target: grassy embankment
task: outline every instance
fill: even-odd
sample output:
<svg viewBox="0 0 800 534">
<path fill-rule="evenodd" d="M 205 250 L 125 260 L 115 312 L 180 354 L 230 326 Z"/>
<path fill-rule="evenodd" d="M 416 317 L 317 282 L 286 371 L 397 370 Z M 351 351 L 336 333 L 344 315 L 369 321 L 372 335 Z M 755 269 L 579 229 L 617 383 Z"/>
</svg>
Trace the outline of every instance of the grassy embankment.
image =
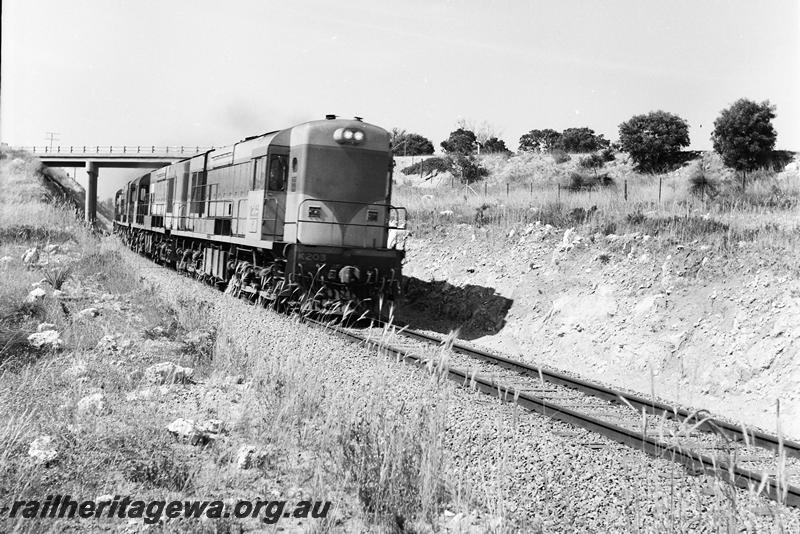
<svg viewBox="0 0 800 534">
<path fill-rule="evenodd" d="M 308 523 L 312 529 L 358 531 L 382 525 L 435 524 L 445 502 L 441 436 L 445 400 L 435 379 L 427 387 L 428 394 L 399 405 L 378 394 L 390 371 L 380 364 L 372 370 L 373 392 L 330 388 L 323 378 L 326 365 L 336 354 L 310 354 L 308 345 L 285 331 L 271 354 L 249 354 L 234 342 L 232 324 L 214 323 L 202 299 L 167 300 L 136 271 L 142 267 L 112 239 L 98 238 L 64 206 L 49 204 L 36 163 L 18 154 L 3 156 L 0 186 L 0 258 L 4 256 L 0 297 L 0 508 L 18 499 L 42 499 L 51 494 L 68 494 L 84 500 L 103 495 L 131 495 L 138 499 L 289 499 L 331 500 L 335 505 L 327 520 Z M 175 439 L 165 427 L 176 418 L 221 418 L 226 428 L 223 435 L 202 448 Z M 163 360 L 196 369 L 190 384 L 147 384 L 144 369 Z M 210 522 L 170 521 L 168 531 L 236 531 L 246 520 L 224 519 Z M 33 349 L 26 339 L 42 323 L 52 323 L 64 342 L 63 349 Z M 31 442 L 44 435 L 53 436 L 57 457 L 43 465 L 27 455 Z M 236 469 L 237 451 L 246 444 L 267 452 L 263 465 L 247 471 Z M 9 521 L 5 516 L 2 531 L 61 529 L 67 526 L 47 519 Z M 40 247 L 40 262 L 26 266 L 20 259 L 26 248 Z M 81 398 L 100 392 L 102 405 L 88 410 L 80 408 Z M 50 284 L 39 281 L 60 272 L 62 295 L 54 294 Z M 24 302 L 34 284 L 44 288 L 47 295 L 31 303 Z M 88 529 L 123 520 L 80 520 Z M 99 309 L 98 317 L 81 317 L 78 313 L 89 306 Z M 52 243 L 61 249 L 48 255 L 42 249 Z M 235 418 L 231 406 L 244 407 Z M 250 526 L 265 526 L 256 518 Z"/>
<path fill-rule="evenodd" d="M 428 188 L 403 185 L 395 187 L 393 204 L 407 207 L 413 232 L 420 236 L 447 225 L 461 223 L 482 226 L 501 235 L 536 221 L 562 229 L 573 227 L 582 235 L 640 233 L 660 238 L 666 243 L 686 243 L 697 239 L 723 252 L 731 250 L 743 241 L 773 253 L 778 260 L 800 245 L 800 177 L 798 171 L 779 173 L 762 169 L 748 175 L 746 191 L 742 192 L 740 179 L 722 166 L 717 155 L 705 153 L 700 160 L 690 161 L 678 170 L 660 176 L 637 174 L 621 156 L 596 172 L 611 179 L 610 185 L 572 191 L 576 173 L 590 179 L 595 171 L 578 168 L 579 156 L 573 155 L 572 161 L 557 165 L 549 155 L 487 156 L 482 161 L 490 173 L 486 179 L 467 186 Z"/>
</svg>

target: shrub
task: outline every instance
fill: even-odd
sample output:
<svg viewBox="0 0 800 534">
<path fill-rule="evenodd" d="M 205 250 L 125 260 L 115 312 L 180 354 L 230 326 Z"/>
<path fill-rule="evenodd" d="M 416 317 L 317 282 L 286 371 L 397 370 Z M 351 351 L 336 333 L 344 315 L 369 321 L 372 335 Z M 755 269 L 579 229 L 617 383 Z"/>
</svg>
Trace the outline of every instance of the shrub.
<svg viewBox="0 0 800 534">
<path fill-rule="evenodd" d="M 71 276 L 71 266 L 61 266 L 44 271 L 44 279 L 56 290 L 60 290 L 63 285 Z"/>
<path fill-rule="evenodd" d="M 644 223 L 647 217 L 642 213 L 641 209 L 637 209 L 637 210 L 631 213 L 626 214 L 626 222 L 633 225 L 639 225 Z"/>
<path fill-rule="evenodd" d="M 431 141 L 421 135 L 394 128 L 392 131 L 390 144 L 392 149 L 393 155 L 398 156 L 408 156 L 429 155 L 434 153 L 434 147 Z"/>
<path fill-rule="evenodd" d="M 795 159 L 795 152 L 784 150 L 775 150 L 771 152 L 768 163 L 768 167 L 775 171 L 780 172 Z"/>
<path fill-rule="evenodd" d="M 510 152 L 506 146 L 504 141 L 495 137 L 491 137 L 485 141 L 482 146 L 482 153 L 492 153 L 505 154 Z"/>
<path fill-rule="evenodd" d="M 470 130 L 459 128 L 451 133 L 447 140 L 443 141 L 441 144 L 442 149 L 448 154 L 455 155 L 469 155 L 474 153 L 477 147 L 477 139 L 475 133 Z"/>
<path fill-rule="evenodd" d="M 689 145 L 688 124 L 685 120 L 676 115 L 662 111 L 655 111 L 644 115 L 636 115 L 619 126 L 620 143 L 622 150 L 629 153 L 635 164 L 637 170 L 644 172 L 663 172 L 674 164 L 681 148 Z"/>
<path fill-rule="evenodd" d="M 488 175 L 488 170 L 480 164 L 478 160 L 473 156 L 458 155 L 453 160 L 453 173 L 460 178 L 460 181 L 465 184 L 470 184 Z"/>
<path fill-rule="evenodd" d="M 564 151 L 560 149 L 555 149 L 550 152 L 550 154 L 556 164 L 561 164 L 570 161 L 571 157 Z"/>
<path fill-rule="evenodd" d="M 591 169 L 595 169 L 603 167 L 606 161 L 601 154 L 592 154 L 588 156 L 583 157 L 579 160 L 579 166 L 583 168 Z"/>
<path fill-rule="evenodd" d="M 412 165 L 401 170 L 402 174 L 409 175 L 419 174 L 421 170 L 425 174 L 436 172 L 440 173 L 452 171 L 452 160 L 447 157 L 434 157 L 416 162 Z"/>
<path fill-rule="evenodd" d="M 582 224 L 588 221 L 597 211 L 597 205 L 592 205 L 588 210 L 582 207 L 578 207 L 571 210 L 570 214 L 570 218 L 577 224 Z"/>
<path fill-rule="evenodd" d="M 615 160 L 616 158 L 615 152 L 613 148 L 609 147 L 607 148 L 606 148 L 600 152 L 600 156 L 604 162 L 610 162 Z"/>
<path fill-rule="evenodd" d="M 689 177 L 689 189 L 690 193 L 696 196 L 699 196 L 704 199 L 707 197 L 712 198 L 717 194 L 718 184 L 709 174 L 703 163 L 701 161 L 693 170 Z"/>
<path fill-rule="evenodd" d="M 569 176 L 569 184 L 567 185 L 567 189 L 573 192 L 588 190 L 592 190 L 601 187 L 605 187 L 614 185 L 613 179 L 608 174 L 594 175 L 585 175 L 578 172 L 572 172 Z"/>
</svg>

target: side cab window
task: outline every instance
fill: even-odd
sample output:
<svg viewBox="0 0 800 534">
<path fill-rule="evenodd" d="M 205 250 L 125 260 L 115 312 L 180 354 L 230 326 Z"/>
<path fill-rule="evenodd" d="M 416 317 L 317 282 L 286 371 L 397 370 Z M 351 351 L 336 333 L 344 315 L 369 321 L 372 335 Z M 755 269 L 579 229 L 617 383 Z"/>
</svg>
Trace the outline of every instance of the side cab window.
<svg viewBox="0 0 800 534">
<path fill-rule="evenodd" d="M 269 159 L 268 184 L 268 189 L 271 191 L 285 191 L 288 174 L 288 156 L 284 155 L 271 155 Z"/>
</svg>

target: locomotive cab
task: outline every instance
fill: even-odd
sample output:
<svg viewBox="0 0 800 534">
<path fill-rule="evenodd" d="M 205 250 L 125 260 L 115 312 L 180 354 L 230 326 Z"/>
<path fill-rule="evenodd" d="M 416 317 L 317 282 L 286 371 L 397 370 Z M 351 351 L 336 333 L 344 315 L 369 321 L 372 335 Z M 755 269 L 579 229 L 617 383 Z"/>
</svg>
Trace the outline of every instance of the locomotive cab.
<svg viewBox="0 0 800 534">
<path fill-rule="evenodd" d="M 392 209 L 390 205 L 392 157 L 389 148 L 389 134 L 385 130 L 359 121 L 330 119 L 325 121 L 314 121 L 292 129 L 288 196 L 286 241 L 312 245 L 370 248 L 387 248 L 388 224 Z"/>
<path fill-rule="evenodd" d="M 389 247 L 389 231 L 405 223 L 405 210 L 390 205 L 392 159 L 389 133 L 381 128 L 357 120 L 328 119 L 299 125 L 291 130 L 289 173 L 284 240 L 292 244 L 287 249 L 288 270 L 334 286 L 344 287 L 359 299 L 374 298 L 378 295 L 391 299 L 399 290 L 401 267 L 405 252 Z"/>
</svg>

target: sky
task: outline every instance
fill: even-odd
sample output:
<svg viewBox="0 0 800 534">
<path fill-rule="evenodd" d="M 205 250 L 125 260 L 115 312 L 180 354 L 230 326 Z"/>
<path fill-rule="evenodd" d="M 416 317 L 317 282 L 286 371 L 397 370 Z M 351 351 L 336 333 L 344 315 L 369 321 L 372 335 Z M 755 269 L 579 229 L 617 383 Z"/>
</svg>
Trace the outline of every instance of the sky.
<svg viewBox="0 0 800 534">
<path fill-rule="evenodd" d="M 713 123 L 720 112 L 741 97 L 775 104 L 778 149 L 800 150 L 800 3 L 796 0 L 749 1 L 551 0 L 462 1 L 184 0 L 5 0 L 2 4 L 2 60 L 0 68 L 0 140 L 11 145 L 45 145 L 45 132 L 56 132 L 61 145 L 223 145 L 250 136 L 333 114 L 359 117 L 388 129 L 397 127 L 429 137 L 437 148 L 462 119 L 476 125 L 485 124 L 514 150 L 521 135 L 532 129 L 589 127 L 615 141 L 619 125 L 634 115 L 661 109 L 679 115 L 689 122 L 692 149 L 710 149 Z M 109 197 L 125 180 L 142 172 L 102 170 L 99 186 L 100 198 Z"/>
</svg>

